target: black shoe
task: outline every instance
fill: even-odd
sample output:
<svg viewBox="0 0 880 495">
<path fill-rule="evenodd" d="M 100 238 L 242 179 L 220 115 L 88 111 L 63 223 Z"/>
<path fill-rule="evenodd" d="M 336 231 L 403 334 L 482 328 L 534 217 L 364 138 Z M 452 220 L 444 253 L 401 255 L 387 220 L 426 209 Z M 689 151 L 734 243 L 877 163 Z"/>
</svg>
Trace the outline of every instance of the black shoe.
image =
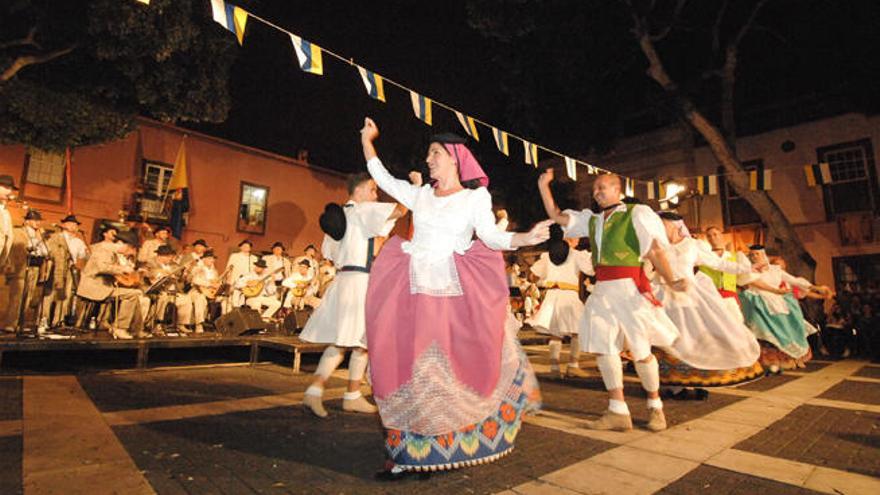
<svg viewBox="0 0 880 495">
<path fill-rule="evenodd" d="M 690 399 L 690 393 L 689 389 L 683 389 L 678 392 L 671 395 L 674 400 L 681 400 L 681 401 Z"/>
</svg>

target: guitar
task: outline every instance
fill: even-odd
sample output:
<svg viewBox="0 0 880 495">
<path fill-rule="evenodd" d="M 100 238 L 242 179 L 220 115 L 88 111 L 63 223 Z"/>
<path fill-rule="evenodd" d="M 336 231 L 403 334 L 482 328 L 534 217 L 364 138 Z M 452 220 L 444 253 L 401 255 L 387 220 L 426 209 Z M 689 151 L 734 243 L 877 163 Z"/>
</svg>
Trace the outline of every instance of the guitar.
<svg viewBox="0 0 880 495">
<path fill-rule="evenodd" d="M 277 273 L 285 268 L 282 266 L 266 274 L 259 279 L 248 282 L 246 286 L 241 289 L 242 294 L 247 298 L 255 297 L 262 293 L 265 285 L 266 281 Z"/>
<path fill-rule="evenodd" d="M 140 270 L 121 274 L 115 274 L 114 277 L 116 284 L 121 287 L 128 288 L 139 288 L 144 282 L 142 272 Z"/>
<path fill-rule="evenodd" d="M 216 298 L 218 294 L 226 293 L 224 289 L 228 288 L 228 283 L 224 282 L 221 283 L 220 281 L 224 280 L 231 269 L 231 267 L 227 267 L 227 269 L 219 276 L 217 280 L 216 285 L 204 286 L 198 286 L 198 290 L 207 298 L 212 299 Z"/>
</svg>

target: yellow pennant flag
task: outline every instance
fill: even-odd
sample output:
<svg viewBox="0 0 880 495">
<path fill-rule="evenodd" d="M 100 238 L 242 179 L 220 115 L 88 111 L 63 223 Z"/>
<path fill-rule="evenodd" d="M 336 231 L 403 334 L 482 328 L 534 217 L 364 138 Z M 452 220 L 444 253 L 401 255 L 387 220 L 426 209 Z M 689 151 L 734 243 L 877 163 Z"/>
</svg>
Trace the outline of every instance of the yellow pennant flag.
<svg viewBox="0 0 880 495">
<path fill-rule="evenodd" d="M 177 155 L 171 177 L 167 187 L 167 191 L 171 191 L 179 189 L 184 189 L 188 188 L 187 168 L 187 160 L 185 142 L 185 137 L 181 142 Z"/>
</svg>

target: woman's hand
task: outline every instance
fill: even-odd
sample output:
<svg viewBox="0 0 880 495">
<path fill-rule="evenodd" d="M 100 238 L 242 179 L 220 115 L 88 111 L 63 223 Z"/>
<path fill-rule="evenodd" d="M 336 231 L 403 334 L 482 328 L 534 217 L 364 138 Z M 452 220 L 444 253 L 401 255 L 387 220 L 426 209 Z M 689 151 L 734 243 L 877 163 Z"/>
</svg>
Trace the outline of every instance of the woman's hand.
<svg viewBox="0 0 880 495">
<path fill-rule="evenodd" d="M 421 173 L 416 171 L 413 171 L 409 172 L 409 179 L 412 184 L 420 188 L 423 184 L 423 178 Z"/>
<path fill-rule="evenodd" d="M 364 127 L 360 130 L 362 142 L 372 142 L 379 137 L 379 131 L 378 127 L 374 121 L 370 118 L 366 117 L 364 121 Z"/>
<path fill-rule="evenodd" d="M 550 183 L 554 180 L 554 170 L 552 167 L 548 167 L 539 177 L 538 180 L 538 184 L 539 188 L 548 187 Z"/>
<path fill-rule="evenodd" d="M 550 234 L 549 229 L 553 222 L 554 221 L 548 219 L 537 223 L 529 232 L 525 233 L 516 234 L 511 244 L 517 243 L 514 247 L 529 246 L 535 245 L 545 241 L 549 238 Z"/>
</svg>

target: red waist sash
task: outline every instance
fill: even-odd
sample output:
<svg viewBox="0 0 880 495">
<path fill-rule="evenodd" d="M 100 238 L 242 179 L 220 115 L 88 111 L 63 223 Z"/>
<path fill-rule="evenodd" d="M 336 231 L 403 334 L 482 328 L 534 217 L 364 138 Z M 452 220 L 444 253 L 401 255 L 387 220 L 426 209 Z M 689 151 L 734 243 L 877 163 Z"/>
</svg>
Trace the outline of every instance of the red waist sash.
<svg viewBox="0 0 880 495">
<path fill-rule="evenodd" d="M 650 302 L 656 306 L 661 306 L 661 303 L 655 298 L 649 281 L 644 271 L 641 267 L 614 266 L 603 266 L 601 265 L 596 268 L 596 276 L 597 282 L 615 280 L 627 278 L 632 279 L 637 288 Z"/>
<path fill-rule="evenodd" d="M 737 302 L 739 306 L 741 304 L 738 295 L 739 294 L 735 291 L 730 291 L 723 289 L 719 288 L 718 291 L 720 295 L 724 298 L 734 298 Z"/>
</svg>

